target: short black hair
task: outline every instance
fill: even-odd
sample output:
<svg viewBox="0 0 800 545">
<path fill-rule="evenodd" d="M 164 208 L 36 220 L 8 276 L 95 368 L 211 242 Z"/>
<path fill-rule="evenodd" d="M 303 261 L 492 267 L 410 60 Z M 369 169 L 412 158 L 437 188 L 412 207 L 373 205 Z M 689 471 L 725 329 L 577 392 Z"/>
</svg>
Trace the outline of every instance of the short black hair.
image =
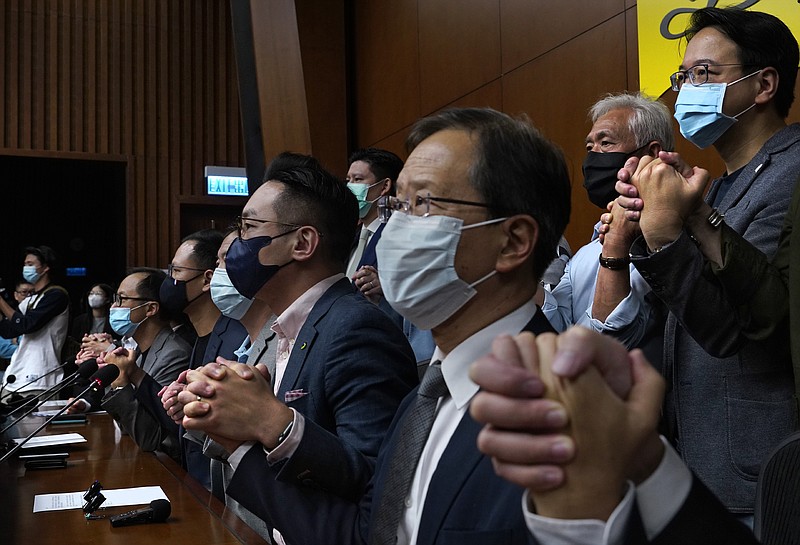
<svg viewBox="0 0 800 545">
<path fill-rule="evenodd" d="M 58 262 L 56 254 L 49 246 L 42 245 L 40 246 L 29 246 L 24 249 L 24 256 L 31 255 L 35 255 L 42 265 L 47 266 L 51 269 L 51 273 L 54 272 Z"/>
<path fill-rule="evenodd" d="M 274 157 L 266 167 L 262 183 L 267 181 L 273 178 L 273 173 L 282 170 L 295 167 L 322 168 L 320 162 L 315 157 L 288 151 L 284 151 Z"/>
<path fill-rule="evenodd" d="M 710 27 L 717 29 L 737 45 L 738 61 L 746 67 L 760 68 L 773 67 L 777 70 L 779 81 L 774 101 L 777 112 L 784 119 L 788 116 L 794 97 L 794 89 L 797 76 L 800 54 L 797 41 L 788 27 L 778 18 L 770 14 L 731 7 L 727 8 L 704 8 L 696 10 L 691 16 L 685 35 L 689 42 L 702 29 Z"/>
<path fill-rule="evenodd" d="M 207 270 L 216 268 L 218 258 L 217 255 L 225 235 L 220 231 L 213 229 L 204 229 L 191 234 L 184 238 L 180 243 L 194 242 L 192 253 L 197 268 L 202 268 Z"/>
<path fill-rule="evenodd" d="M 395 154 L 387 150 L 371 147 L 356 150 L 350 156 L 348 160 L 348 166 L 357 161 L 362 161 L 368 164 L 377 181 L 383 180 L 387 178 L 392 181 L 390 194 L 394 195 L 396 191 L 396 185 L 397 179 L 404 165 L 403 160 Z"/>
<path fill-rule="evenodd" d="M 283 189 L 273 205 L 278 221 L 289 224 L 314 226 L 322 234 L 320 247 L 331 261 L 343 269 L 349 255 L 356 233 L 358 221 L 358 203 L 352 192 L 334 176 L 321 167 L 296 166 L 273 172 L 268 183 L 280 183 Z"/>
<path fill-rule="evenodd" d="M 161 269 L 146 267 L 136 267 L 128 270 L 127 277 L 136 274 L 143 274 L 142 278 L 136 286 L 137 293 L 139 297 L 145 298 L 151 301 L 160 302 L 160 288 L 162 284 L 167 277 L 166 273 Z"/>
<path fill-rule="evenodd" d="M 488 206 L 491 218 L 522 214 L 530 216 L 538 222 L 539 234 L 533 256 L 536 281 L 540 279 L 546 268 L 556 256 L 557 245 L 569 220 L 571 205 L 571 186 L 565 159 L 561 150 L 540 133 L 526 116 L 516 118 L 489 108 L 455 108 L 445 110 L 417 122 L 412 128 L 406 141 L 409 152 L 428 137 L 443 130 L 465 131 L 475 138 L 476 156 L 470 170 L 470 182 Z"/>
</svg>

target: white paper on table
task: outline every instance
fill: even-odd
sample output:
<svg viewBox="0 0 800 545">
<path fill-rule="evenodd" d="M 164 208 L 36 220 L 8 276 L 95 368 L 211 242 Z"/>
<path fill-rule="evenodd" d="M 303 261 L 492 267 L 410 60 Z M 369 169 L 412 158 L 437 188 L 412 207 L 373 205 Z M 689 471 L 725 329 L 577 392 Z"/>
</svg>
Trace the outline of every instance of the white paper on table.
<svg viewBox="0 0 800 545">
<path fill-rule="evenodd" d="M 86 442 L 86 439 L 81 434 L 75 433 L 68 433 L 64 434 L 58 434 L 42 436 L 33 438 L 27 443 L 21 447 L 23 449 L 39 447 L 64 445 L 69 444 Z M 25 438 L 17 438 L 12 440 L 16 443 L 22 442 Z"/>
<path fill-rule="evenodd" d="M 147 486 L 133 488 L 101 490 L 106 499 L 101 508 L 136 505 L 146 505 L 156 499 L 168 499 L 166 495 L 160 486 Z M 84 503 L 83 496 L 85 492 L 70 492 L 72 493 L 48 494 L 36 495 L 34 499 L 33 512 L 39 512 L 74 509 L 81 509 Z"/>
</svg>

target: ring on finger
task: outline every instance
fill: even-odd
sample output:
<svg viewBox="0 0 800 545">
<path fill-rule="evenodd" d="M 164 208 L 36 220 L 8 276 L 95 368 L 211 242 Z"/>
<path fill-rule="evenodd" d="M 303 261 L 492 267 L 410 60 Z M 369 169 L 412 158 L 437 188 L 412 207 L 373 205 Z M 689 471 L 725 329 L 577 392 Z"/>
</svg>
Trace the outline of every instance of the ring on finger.
<svg viewBox="0 0 800 545">
<path fill-rule="evenodd" d="M 197 395 L 196 398 L 197 402 L 202 402 L 202 400 L 201 396 Z"/>
</svg>

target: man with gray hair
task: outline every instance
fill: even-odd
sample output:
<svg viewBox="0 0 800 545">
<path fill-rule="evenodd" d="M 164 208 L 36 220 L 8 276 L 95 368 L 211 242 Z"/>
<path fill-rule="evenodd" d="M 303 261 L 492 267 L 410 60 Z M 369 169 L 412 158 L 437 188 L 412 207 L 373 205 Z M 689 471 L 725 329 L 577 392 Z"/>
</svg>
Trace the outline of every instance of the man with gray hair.
<svg viewBox="0 0 800 545">
<path fill-rule="evenodd" d="M 644 344 L 655 347 L 655 352 L 646 350 L 651 361 L 658 361 L 660 353 L 659 318 L 645 299 L 650 290 L 648 285 L 628 262 L 628 249 L 638 233 L 638 224 L 622 219 L 623 211 L 615 202 L 610 208 L 610 214 L 621 217 L 614 222 L 615 229 L 607 234 L 603 244 L 598 237 L 598 224 L 595 228 L 591 242 L 579 249 L 568 264 L 560 281 L 552 292 L 544 291 L 543 311 L 556 330 L 563 331 L 576 324 L 613 336 L 630 348 Z M 617 196 L 614 188 L 618 172 L 630 157 L 657 156 L 659 152 L 675 149 L 670 113 L 664 104 L 640 93 L 607 94 L 588 110 L 593 125 L 586 138 L 587 155 L 583 163 L 584 185 L 590 201 L 600 208 L 607 209 Z M 605 284 L 612 291 L 595 292 L 597 275 L 609 275 L 612 281 Z M 632 304 L 623 307 L 627 311 L 623 317 L 615 308 L 619 301 L 628 298 Z M 652 330 L 658 337 L 651 342 L 649 335 Z"/>
</svg>

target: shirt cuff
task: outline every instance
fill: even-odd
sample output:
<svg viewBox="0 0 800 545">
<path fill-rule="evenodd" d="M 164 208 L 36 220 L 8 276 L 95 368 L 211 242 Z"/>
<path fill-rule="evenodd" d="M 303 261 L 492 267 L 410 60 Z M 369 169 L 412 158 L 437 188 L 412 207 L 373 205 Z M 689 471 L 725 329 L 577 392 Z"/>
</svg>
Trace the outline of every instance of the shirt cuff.
<svg viewBox="0 0 800 545">
<path fill-rule="evenodd" d="M 660 533 L 675 516 L 685 502 L 691 489 L 693 478 L 690 471 L 673 448 L 662 436 L 661 441 L 665 446 L 665 452 L 661 462 L 653 474 L 636 488 L 637 503 L 644 528 L 648 538 L 651 539 Z"/>
<path fill-rule="evenodd" d="M 293 455 L 302 439 L 304 432 L 304 417 L 299 412 L 292 408 L 292 411 L 294 415 L 292 427 L 289 434 L 277 447 L 270 451 L 264 447 L 264 451 L 267 456 L 267 460 L 269 464 L 274 464 L 290 457 Z"/>
<path fill-rule="evenodd" d="M 607 522 L 591 519 L 572 520 L 543 517 L 528 510 L 528 490 L 523 494 L 522 507 L 528 529 L 538 542 L 550 545 L 619 545 L 623 543 L 624 534 L 635 498 L 634 487 L 629 484 L 625 496 L 612 513 Z"/>
</svg>

